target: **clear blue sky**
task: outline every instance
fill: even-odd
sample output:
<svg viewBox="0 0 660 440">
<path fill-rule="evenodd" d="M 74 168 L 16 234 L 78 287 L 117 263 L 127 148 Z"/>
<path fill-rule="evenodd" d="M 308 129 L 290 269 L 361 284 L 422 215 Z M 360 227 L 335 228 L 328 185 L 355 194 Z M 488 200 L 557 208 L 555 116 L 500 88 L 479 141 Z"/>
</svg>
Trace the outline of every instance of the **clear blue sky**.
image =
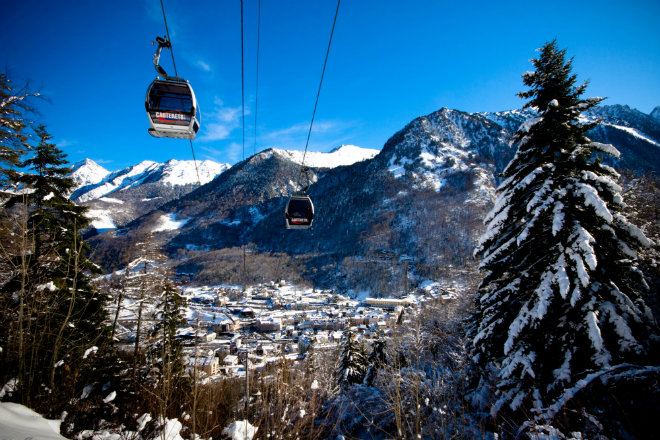
<svg viewBox="0 0 660 440">
<path fill-rule="evenodd" d="M 553 38 L 575 58 L 574 69 L 580 81 L 590 80 L 586 96 L 607 96 L 607 104 L 627 104 L 647 113 L 660 103 L 660 2 L 656 0 L 582 0 L 471 2 L 396 0 L 342 0 L 340 11 L 310 144 L 312 151 L 327 151 L 343 143 L 380 149 L 388 138 L 414 118 L 447 107 L 470 112 L 509 110 L 524 104 L 515 94 L 524 89 L 520 74 L 532 69 L 529 59 L 535 57 L 535 50 Z M 112 171 L 145 160 L 192 159 L 187 140 L 155 139 L 148 135 L 144 101 L 145 90 L 155 76 L 152 40 L 165 32 L 159 0 L 22 0 L 6 0 L 0 16 L 0 66 L 17 82 L 27 80 L 49 100 L 38 103 L 40 118 L 72 162 L 89 157 Z M 258 102 L 257 151 L 270 147 L 303 149 L 336 5 L 336 0 L 262 0 Z M 203 127 L 194 143 L 197 159 L 210 159 L 233 164 L 242 159 L 240 0 L 164 0 L 179 75 L 190 81 L 201 105 Z M 246 116 L 246 157 L 254 152 L 257 0 L 244 0 Z M 169 73 L 173 73 L 168 52 L 160 61 Z"/>
</svg>

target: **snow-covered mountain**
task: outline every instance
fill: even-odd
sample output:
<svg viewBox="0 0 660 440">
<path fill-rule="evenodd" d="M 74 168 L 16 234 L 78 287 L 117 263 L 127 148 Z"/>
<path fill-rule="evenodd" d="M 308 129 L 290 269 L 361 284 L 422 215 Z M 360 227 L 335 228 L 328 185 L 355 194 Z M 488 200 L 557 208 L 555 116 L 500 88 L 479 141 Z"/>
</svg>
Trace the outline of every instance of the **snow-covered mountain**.
<svg viewBox="0 0 660 440">
<path fill-rule="evenodd" d="M 197 171 L 194 161 L 187 161 L 171 160 L 164 163 L 159 163 L 151 161 L 144 161 L 136 165 L 110 173 L 89 159 L 76 165 L 71 176 L 90 176 L 87 180 L 80 179 L 81 183 L 71 196 L 74 201 L 81 203 L 107 196 L 113 193 L 126 190 L 146 183 L 158 183 L 169 187 L 205 184 L 230 167 L 228 164 L 222 164 L 208 160 L 197 162 Z M 199 182 L 197 172 L 199 172 Z"/>
<path fill-rule="evenodd" d="M 343 145 L 327 153 L 315 152 L 308 151 L 306 155 L 301 151 L 295 151 L 275 149 L 271 150 L 276 154 L 280 154 L 295 163 L 302 164 L 304 155 L 304 165 L 313 168 L 334 168 L 340 166 L 347 166 L 363 160 L 371 159 L 379 153 L 380 150 L 363 148 L 352 145 Z"/>
<path fill-rule="evenodd" d="M 73 171 L 70 175 L 76 184 L 76 188 L 86 187 L 84 186 L 94 185 L 102 181 L 110 172 L 89 158 L 76 163 L 73 167 Z"/>
<path fill-rule="evenodd" d="M 72 200 L 89 207 L 88 217 L 92 219 L 92 226 L 99 231 L 120 227 L 165 203 L 182 196 L 199 187 L 199 183 L 206 184 L 231 167 L 227 164 L 222 164 L 209 160 L 197 162 L 197 170 L 194 161 L 171 160 L 164 163 L 145 161 L 115 172 L 109 172 L 88 159 L 76 164 L 71 175 L 80 185 L 71 195 Z"/>
<path fill-rule="evenodd" d="M 471 114 L 444 108 L 437 112 L 415 120 L 389 140 L 383 149 L 381 160 L 387 160 L 387 168 L 396 179 L 406 175 L 413 181 L 413 188 L 425 188 L 440 192 L 445 185 L 450 185 L 455 177 L 469 174 L 475 186 L 475 192 L 470 200 L 488 204 L 494 196 L 493 179 L 492 173 L 495 167 L 500 168 L 508 161 L 512 153 L 512 143 L 510 133 L 500 125 L 480 114 Z"/>
<path fill-rule="evenodd" d="M 314 202 L 316 213 L 313 231 L 284 231 L 283 210 L 289 195 L 307 183 L 299 171 L 303 153 L 271 149 L 259 153 L 237 164 L 204 186 L 172 200 L 133 222 L 117 234 L 100 237 L 95 243 L 106 264 L 120 266 L 116 256 L 151 232 L 173 255 L 187 255 L 180 262 L 180 269 L 189 272 L 205 271 L 221 278 L 222 271 L 217 269 L 223 250 L 249 245 L 261 252 L 288 255 L 303 262 L 296 271 L 296 276 L 307 276 L 322 284 L 337 285 L 336 276 L 355 286 L 374 289 L 374 283 L 391 286 L 399 282 L 392 265 L 392 258 L 413 262 L 417 273 L 436 273 L 449 265 L 459 266 L 471 257 L 474 246 L 483 229 L 482 220 L 492 203 L 500 173 L 515 153 L 514 131 L 534 113 L 520 110 L 494 113 L 468 113 L 444 108 L 429 115 L 417 118 L 390 138 L 379 153 L 345 146 L 330 153 L 308 153 L 304 164 L 311 166 L 308 175 L 311 184 L 308 193 Z M 584 116 L 585 122 L 602 120 L 599 126 L 587 133 L 593 141 L 614 143 L 621 152 L 621 159 L 613 165 L 636 172 L 660 171 L 660 120 L 624 106 L 609 106 Z"/>
</svg>

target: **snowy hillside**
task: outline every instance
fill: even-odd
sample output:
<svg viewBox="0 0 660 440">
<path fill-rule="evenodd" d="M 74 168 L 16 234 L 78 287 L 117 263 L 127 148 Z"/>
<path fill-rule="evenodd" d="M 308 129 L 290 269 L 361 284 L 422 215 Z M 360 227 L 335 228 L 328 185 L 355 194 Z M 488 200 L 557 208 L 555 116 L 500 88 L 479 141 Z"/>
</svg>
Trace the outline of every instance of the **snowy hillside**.
<svg viewBox="0 0 660 440">
<path fill-rule="evenodd" d="M 413 188 L 428 188 L 438 193 L 448 182 L 469 174 L 475 188 L 465 200 L 478 201 L 482 204 L 488 204 L 494 196 L 493 175 L 493 162 L 498 166 L 502 161 L 502 157 L 508 159 L 512 153 L 512 144 L 508 132 L 499 125 L 477 114 L 470 114 L 448 109 L 441 110 L 425 117 L 418 118 L 391 139 L 383 149 L 383 158 L 387 160 L 388 171 L 397 179 L 407 175 L 414 181 Z"/>
</svg>

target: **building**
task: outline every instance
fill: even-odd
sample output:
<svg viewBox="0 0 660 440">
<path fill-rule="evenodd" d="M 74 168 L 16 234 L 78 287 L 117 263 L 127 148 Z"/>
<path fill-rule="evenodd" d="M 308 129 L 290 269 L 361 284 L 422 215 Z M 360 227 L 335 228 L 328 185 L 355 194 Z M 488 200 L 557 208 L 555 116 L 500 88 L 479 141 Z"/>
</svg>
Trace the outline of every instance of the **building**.
<svg viewBox="0 0 660 440">
<path fill-rule="evenodd" d="M 389 310 L 395 310 L 399 305 L 404 307 L 413 305 L 411 301 L 403 299 L 387 298 L 366 298 L 364 303 L 368 306 L 378 307 Z"/>
<path fill-rule="evenodd" d="M 268 317 L 270 318 L 263 318 L 257 319 L 256 328 L 261 332 L 271 332 L 280 331 L 282 328 L 282 320 L 278 318 Z"/>
<path fill-rule="evenodd" d="M 209 375 L 214 375 L 218 374 L 220 370 L 219 365 L 219 361 L 217 357 L 213 356 L 214 357 L 201 357 L 197 358 L 197 364 L 198 368 L 204 372 Z"/>
</svg>

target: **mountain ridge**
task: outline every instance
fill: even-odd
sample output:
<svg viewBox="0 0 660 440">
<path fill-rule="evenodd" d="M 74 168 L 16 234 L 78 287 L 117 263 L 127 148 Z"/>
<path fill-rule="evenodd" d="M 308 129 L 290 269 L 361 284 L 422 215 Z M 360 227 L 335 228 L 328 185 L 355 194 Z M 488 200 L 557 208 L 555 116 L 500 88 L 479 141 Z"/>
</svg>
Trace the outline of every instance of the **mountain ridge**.
<svg viewBox="0 0 660 440">
<path fill-rule="evenodd" d="M 284 267 L 297 267 L 291 276 L 301 276 L 321 285 L 333 285 L 356 286 L 369 290 L 392 290 L 402 275 L 392 268 L 392 261 L 411 261 L 417 276 L 432 276 L 447 267 L 460 267 L 472 258 L 472 250 L 483 229 L 482 220 L 492 204 L 500 173 L 515 153 L 513 129 L 532 116 L 534 112 L 517 110 L 492 113 L 469 113 L 443 108 L 430 114 L 416 118 L 392 136 L 377 155 L 350 164 L 329 168 L 310 168 L 308 174 L 310 185 L 308 193 L 317 207 L 313 231 L 284 231 L 283 211 L 288 196 L 306 186 L 306 179 L 300 172 L 300 153 L 279 153 L 287 150 L 267 149 L 238 163 L 209 183 L 155 208 L 148 214 L 136 219 L 114 234 L 105 234 L 94 242 L 106 262 L 120 267 L 121 262 L 112 260 L 112 250 L 130 248 L 130 243 L 151 234 L 168 252 L 180 271 L 203 274 L 205 281 L 224 281 L 238 273 L 220 269 L 229 249 L 249 246 L 255 255 L 277 254 L 289 261 Z M 614 138 L 623 158 L 613 165 L 636 173 L 660 170 L 653 117 L 629 109 L 616 107 L 585 115 L 585 122 L 603 119 L 600 125 L 587 134 L 593 141 L 602 142 Z"/>
</svg>

